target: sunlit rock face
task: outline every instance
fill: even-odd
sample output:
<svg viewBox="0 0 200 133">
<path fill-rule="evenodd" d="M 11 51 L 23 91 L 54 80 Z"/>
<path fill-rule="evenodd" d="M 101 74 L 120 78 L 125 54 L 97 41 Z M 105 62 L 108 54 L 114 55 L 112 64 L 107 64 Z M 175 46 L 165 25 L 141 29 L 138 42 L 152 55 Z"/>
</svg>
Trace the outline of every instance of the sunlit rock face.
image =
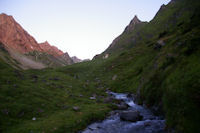
<svg viewBox="0 0 200 133">
<path fill-rule="evenodd" d="M 0 41 L 8 48 L 12 49 L 16 51 L 24 54 L 25 53 L 30 52 L 35 50 L 38 51 L 42 52 L 42 50 L 35 39 L 30 35 L 16 22 L 12 16 L 9 16 L 5 14 L 0 14 Z"/>
<path fill-rule="evenodd" d="M 59 50 L 57 47 L 53 46 L 52 46 L 46 41 L 43 43 L 41 43 L 39 44 L 41 49 L 42 49 L 42 51 L 51 55 L 56 56 L 54 57 L 60 56 L 64 54 L 63 51 Z"/>
<path fill-rule="evenodd" d="M 11 49 L 15 51 L 24 54 L 33 51 L 37 51 L 46 53 L 54 56 L 55 57 L 62 56 L 64 53 L 56 47 L 51 45 L 46 41 L 43 43 L 37 43 L 37 41 L 26 31 L 16 22 L 12 16 L 7 15 L 3 13 L 4 14 L 0 14 L 0 40 L 5 46 L 6 44 L 6 48 Z"/>
</svg>

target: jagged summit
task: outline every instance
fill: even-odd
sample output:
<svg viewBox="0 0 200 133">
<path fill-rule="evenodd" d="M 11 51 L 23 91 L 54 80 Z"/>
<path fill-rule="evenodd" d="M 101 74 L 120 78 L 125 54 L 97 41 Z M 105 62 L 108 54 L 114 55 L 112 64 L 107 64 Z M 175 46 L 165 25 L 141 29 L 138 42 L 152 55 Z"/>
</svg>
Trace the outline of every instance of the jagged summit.
<svg viewBox="0 0 200 133">
<path fill-rule="evenodd" d="M 136 24 L 141 22 L 137 16 L 138 15 L 135 15 L 131 22 L 132 23 Z"/>
<path fill-rule="evenodd" d="M 35 40 L 33 36 L 32 36 L 25 30 L 23 28 L 19 23 L 17 23 L 13 17 L 4 13 L 3 13 L 1 14 L 0 15 L 0 41 L 5 49 L 9 51 L 10 56 L 12 54 L 11 58 L 14 58 L 17 62 L 18 60 L 18 64 L 23 64 L 19 66 L 19 67 L 23 69 L 27 69 L 32 68 L 40 69 L 46 67 L 46 66 L 51 67 L 62 66 L 73 63 L 72 59 L 68 56 L 64 55 L 63 51 L 62 51 L 55 46 L 51 45 L 50 45 L 48 41 L 42 42 L 44 43 L 39 43 Z M 47 53 L 45 54 L 37 54 L 38 52 L 41 53 Z M 37 57 L 40 56 L 39 58 Z"/>
<path fill-rule="evenodd" d="M 44 52 L 45 52 L 54 56 L 56 56 L 54 57 L 60 56 L 64 54 L 63 51 L 60 50 L 55 46 L 50 45 L 48 41 L 46 41 L 44 42 L 39 44 L 41 48 L 43 51 Z"/>
<path fill-rule="evenodd" d="M 78 63 L 83 61 L 82 60 L 75 56 L 71 57 L 71 59 L 72 59 L 74 63 Z"/>
<path fill-rule="evenodd" d="M 139 20 L 139 19 L 136 14 L 129 24 L 125 29 L 125 32 L 128 32 L 133 31 L 136 25 L 142 22 L 143 21 Z"/>
<path fill-rule="evenodd" d="M 127 25 L 123 33 L 119 36 L 113 40 L 113 41 L 108 48 L 108 50 L 113 48 L 116 44 L 118 41 L 119 43 L 119 41 L 121 37 L 122 34 L 123 36 L 124 32 L 126 34 L 134 31 L 136 26 L 141 23 L 144 23 L 140 20 L 139 19 L 136 14 L 134 17 L 130 22 L 128 26 Z"/>
<path fill-rule="evenodd" d="M 6 13 L 1 13 L 0 16 L 1 18 L 5 18 L 14 20 L 13 16 L 5 14 Z"/>
<path fill-rule="evenodd" d="M 36 50 L 37 51 L 42 51 L 37 42 L 30 34 L 23 29 L 23 27 L 18 24 L 12 16 L 6 15 L 5 13 L 1 13 L 3 14 L 0 14 L 0 41 L 7 46 L 7 47 L 16 51 L 24 54 L 25 53 Z"/>
<path fill-rule="evenodd" d="M 43 43 L 45 43 L 49 44 L 49 42 L 47 40 Z"/>
<path fill-rule="evenodd" d="M 18 24 L 13 17 L 4 13 L 0 14 L 0 41 L 4 44 L 5 44 L 7 48 L 12 49 L 23 54 L 26 53 L 33 51 L 35 51 L 44 52 L 49 54 L 55 56 L 55 57 L 60 56 L 64 53 L 56 47 L 51 45 L 50 45 L 48 41 L 42 42 L 44 43 L 39 43 L 27 32 L 23 29 L 23 27 Z"/>
</svg>

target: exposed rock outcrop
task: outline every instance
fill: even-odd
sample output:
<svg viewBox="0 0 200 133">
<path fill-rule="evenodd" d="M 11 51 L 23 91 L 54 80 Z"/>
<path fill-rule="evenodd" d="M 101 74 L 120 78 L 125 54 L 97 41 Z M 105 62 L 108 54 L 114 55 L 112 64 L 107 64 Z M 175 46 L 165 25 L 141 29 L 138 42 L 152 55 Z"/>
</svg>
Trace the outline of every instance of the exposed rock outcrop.
<svg viewBox="0 0 200 133">
<path fill-rule="evenodd" d="M 74 63 L 78 63 L 83 61 L 75 56 L 74 56 L 70 58 L 72 59 Z"/>
<path fill-rule="evenodd" d="M 74 63 L 72 59 L 70 57 L 68 53 L 67 52 L 63 54 L 59 57 L 66 62 L 68 63 L 66 64 L 73 64 Z"/>
<path fill-rule="evenodd" d="M 136 42 L 137 38 L 140 38 L 138 31 L 138 30 L 144 26 L 147 22 L 144 22 L 140 20 L 139 19 L 136 14 L 134 17 L 126 27 L 122 34 L 115 38 L 109 46 L 104 52 L 100 54 L 95 56 L 93 59 L 101 58 L 105 58 L 106 55 L 112 55 L 113 51 L 118 51 L 118 52 L 123 50 L 124 49 L 125 49 L 124 45 L 130 45 L 129 48 L 133 46 Z M 127 35 L 131 33 L 131 36 L 127 36 Z M 125 38 L 127 39 L 124 39 Z"/>
<path fill-rule="evenodd" d="M 63 51 L 59 50 L 57 47 L 53 46 L 52 46 L 46 41 L 44 42 L 39 44 L 43 52 L 47 53 L 56 57 L 59 56 L 63 55 L 64 54 Z"/>
<path fill-rule="evenodd" d="M 73 64 L 73 62 L 68 53 L 64 53 L 56 47 L 51 45 L 46 41 L 43 43 L 38 43 L 29 33 L 24 30 L 22 26 L 21 26 L 15 21 L 13 17 L 3 13 L 1 14 L 0 15 L 0 41 L 5 49 L 8 50 L 10 57 L 18 61 L 21 65 L 20 67 L 24 69 L 31 68 L 40 68 L 56 66 L 61 66 L 69 64 Z M 27 65 L 25 66 L 22 65 Z M 36 67 L 33 66 L 38 66 Z"/>
<path fill-rule="evenodd" d="M 0 14 L 0 41 L 8 47 L 6 48 L 10 48 L 16 51 L 24 54 L 25 53 L 36 50 L 42 52 L 42 50 L 35 39 L 30 35 L 16 22 L 12 16 L 9 16 L 5 14 Z"/>
<path fill-rule="evenodd" d="M 141 23 L 143 22 L 139 20 L 136 14 L 135 17 L 131 20 L 130 24 L 126 27 L 124 32 L 128 33 L 134 30 L 135 26 L 140 23 Z"/>
</svg>

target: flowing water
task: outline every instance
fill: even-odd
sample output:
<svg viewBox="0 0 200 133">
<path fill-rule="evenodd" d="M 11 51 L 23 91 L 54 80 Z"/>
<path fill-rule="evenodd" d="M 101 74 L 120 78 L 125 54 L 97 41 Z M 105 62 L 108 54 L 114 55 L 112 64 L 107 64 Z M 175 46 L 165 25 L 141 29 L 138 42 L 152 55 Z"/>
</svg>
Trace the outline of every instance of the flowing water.
<svg viewBox="0 0 200 133">
<path fill-rule="evenodd" d="M 153 115 L 153 113 L 148 109 L 142 106 L 138 105 L 134 103 L 133 98 L 128 97 L 127 94 L 118 93 L 108 92 L 111 95 L 116 99 L 122 100 L 130 106 L 126 111 L 136 110 L 139 111 L 143 118 L 141 121 L 134 122 L 124 121 L 120 120 L 120 118 L 119 113 L 123 111 L 117 111 L 104 120 L 100 122 L 97 122 L 93 123 L 90 125 L 83 131 L 80 133 L 165 133 L 165 129 L 164 131 L 165 125 L 165 120 L 164 120 L 157 116 Z"/>
</svg>

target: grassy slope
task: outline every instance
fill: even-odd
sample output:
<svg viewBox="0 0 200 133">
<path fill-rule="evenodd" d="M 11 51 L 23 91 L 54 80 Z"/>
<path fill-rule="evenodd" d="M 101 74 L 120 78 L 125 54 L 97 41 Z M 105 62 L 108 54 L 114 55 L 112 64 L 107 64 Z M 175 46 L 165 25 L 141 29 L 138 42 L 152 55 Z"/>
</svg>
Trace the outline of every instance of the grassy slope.
<svg viewBox="0 0 200 133">
<path fill-rule="evenodd" d="M 199 56 L 200 50 L 199 44 L 200 28 L 199 24 L 200 18 L 200 10 L 199 12 L 200 3 L 196 0 L 191 1 L 185 0 L 178 0 L 174 3 L 171 3 L 160 10 L 154 19 L 150 23 L 145 25 L 140 31 L 141 37 L 142 39 L 138 41 L 134 44 L 132 49 L 120 51 L 120 54 L 115 52 L 115 48 L 109 50 L 113 56 L 103 65 L 104 70 L 104 75 L 103 79 L 106 79 L 104 83 L 114 91 L 125 92 L 132 92 L 137 94 L 139 104 L 145 103 L 147 106 L 155 108 L 157 106 L 162 109 L 166 117 L 168 128 L 174 128 L 178 131 L 189 133 L 192 132 L 200 132 L 198 125 L 200 118 L 199 114 L 200 110 L 199 106 L 200 92 L 199 87 L 200 89 L 200 63 Z M 156 48 L 157 42 L 159 40 L 163 40 L 165 44 L 162 48 Z M 125 35 L 119 42 L 127 46 L 132 44 L 126 44 L 127 40 L 123 43 L 123 39 L 132 35 Z M 117 75 L 117 79 L 115 81 L 109 80 L 115 75 Z"/>
<path fill-rule="evenodd" d="M 12 68 L 1 60 L 0 61 L 0 74 L 1 72 L 0 81 L 1 82 L 0 89 L 0 131 L 9 133 L 14 132 L 14 133 L 29 132 L 33 131 L 34 132 L 75 132 L 85 127 L 89 123 L 94 120 L 104 118 L 107 112 L 111 111 L 111 106 L 107 104 L 103 103 L 102 99 L 92 100 L 88 99 L 94 94 L 98 94 L 100 96 L 106 95 L 105 92 L 100 89 L 96 89 L 95 82 L 88 84 L 80 77 L 75 77 L 68 73 L 66 73 L 60 70 L 52 69 L 35 70 L 23 71 L 16 70 Z M 72 106 L 78 106 L 80 109 L 80 111 L 74 111 Z M 33 117 L 37 117 L 35 121 L 32 120 Z M 84 97 L 80 97 L 81 94 Z"/>
<path fill-rule="evenodd" d="M 25 55 L 35 61 L 40 62 L 44 64 L 48 67 L 52 67 L 53 68 L 57 67 L 64 66 L 68 65 L 65 61 L 55 57 L 46 53 L 42 53 L 37 51 L 32 51 L 34 52 L 30 52 L 26 54 Z"/>
<path fill-rule="evenodd" d="M 103 118 L 107 112 L 111 109 L 110 105 L 102 103 L 102 99 L 95 101 L 88 99 L 92 94 L 105 95 L 104 91 L 107 89 L 120 92 L 131 92 L 137 94 L 139 104 L 145 103 L 149 107 L 159 106 L 162 109 L 166 117 L 168 128 L 174 128 L 178 131 L 189 133 L 194 132 L 199 132 L 198 124 L 200 119 L 199 113 L 200 85 L 199 81 L 200 69 L 199 52 L 200 54 L 199 41 L 200 32 L 199 21 L 199 9 L 190 7 L 198 7 L 198 1 L 189 2 L 186 0 L 176 5 L 169 5 L 158 14 L 152 22 L 144 26 L 141 31 L 141 39 L 132 49 L 124 50 L 119 53 L 115 53 L 106 60 L 98 59 L 88 62 L 84 62 L 60 68 L 52 69 L 21 71 L 17 71 L 7 65 L 2 61 L 0 61 L 0 83 L 0 103 L 0 119 L 1 125 L 0 129 L 4 132 L 28 132 L 32 131 L 43 132 L 75 132 L 84 127 L 90 122 L 95 119 Z M 188 11 L 183 14 L 175 22 L 171 16 L 178 10 Z M 164 40 L 165 46 L 155 49 L 158 40 Z M 80 107 L 80 111 L 76 112 L 71 109 L 76 105 Z M 165 28 L 166 24 L 165 21 L 170 20 L 169 25 Z M 113 75 L 117 75 L 116 80 L 112 80 Z M 34 117 L 38 119 L 35 121 L 30 120 Z M 83 97 L 78 96 L 83 93 Z M 65 109 L 62 107 L 69 107 Z"/>
</svg>

